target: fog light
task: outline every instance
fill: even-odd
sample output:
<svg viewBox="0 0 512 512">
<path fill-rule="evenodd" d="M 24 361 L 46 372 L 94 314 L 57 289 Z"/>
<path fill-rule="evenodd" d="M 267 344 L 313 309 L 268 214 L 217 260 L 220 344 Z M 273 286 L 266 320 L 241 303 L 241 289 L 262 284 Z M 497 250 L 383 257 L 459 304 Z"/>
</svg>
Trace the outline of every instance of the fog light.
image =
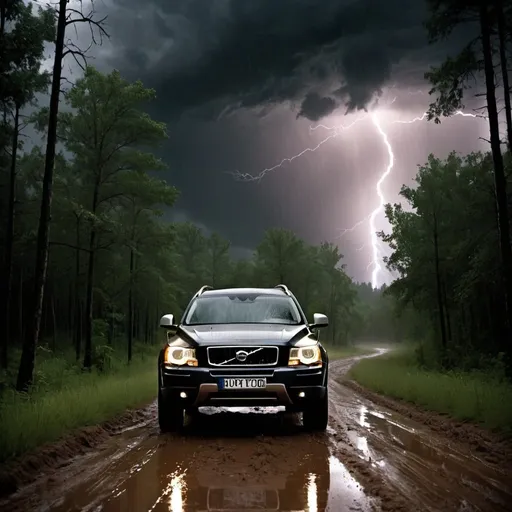
<svg viewBox="0 0 512 512">
<path fill-rule="evenodd" d="M 298 396 L 301 398 L 305 397 L 305 392 L 299 392 Z"/>
<path fill-rule="evenodd" d="M 183 392 L 180 393 L 180 397 L 184 399 L 185 398 L 187 398 L 187 396 L 186 392 L 181 391 Z"/>
</svg>

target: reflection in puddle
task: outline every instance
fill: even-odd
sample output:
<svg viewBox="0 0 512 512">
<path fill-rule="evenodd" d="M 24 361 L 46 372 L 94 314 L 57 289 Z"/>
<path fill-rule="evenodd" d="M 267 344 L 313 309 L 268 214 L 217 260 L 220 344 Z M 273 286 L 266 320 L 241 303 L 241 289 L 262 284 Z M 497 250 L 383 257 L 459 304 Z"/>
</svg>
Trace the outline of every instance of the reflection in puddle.
<svg viewBox="0 0 512 512">
<path fill-rule="evenodd" d="M 360 406 L 359 417 L 359 423 L 362 427 L 369 428 L 371 425 L 367 422 L 366 418 L 368 411 L 367 407 L 363 405 Z"/>
<path fill-rule="evenodd" d="M 171 490 L 171 494 L 169 504 L 170 508 L 170 512 L 183 512 L 183 495 L 184 487 L 183 489 L 184 474 L 177 477 L 173 477 L 170 484 Z"/>
<path fill-rule="evenodd" d="M 332 484 L 330 489 L 327 510 L 335 512 L 347 510 L 354 510 L 363 511 L 370 510 L 372 505 L 371 501 L 365 494 L 363 489 L 346 468 L 336 457 L 330 457 L 330 475 Z"/>
<path fill-rule="evenodd" d="M 316 479 L 316 474 L 310 474 L 308 480 L 307 502 L 308 512 L 318 512 L 317 492 Z"/>
<path fill-rule="evenodd" d="M 505 510 L 512 496 L 509 484 L 504 485 L 502 475 L 474 458 L 470 453 L 463 453 L 440 441 L 434 436 L 422 430 L 422 426 L 404 419 L 397 419 L 396 415 L 369 409 L 361 404 L 358 411 L 357 423 L 364 428 L 364 432 L 348 431 L 349 437 L 363 459 L 370 461 L 373 466 L 386 467 L 386 476 L 402 485 L 407 477 L 413 482 L 424 481 L 428 474 L 429 487 L 429 496 L 439 500 L 459 498 L 459 510 L 487 510 L 490 505 L 493 511 Z M 385 464 L 384 457 L 388 460 Z"/>
<path fill-rule="evenodd" d="M 113 473 L 107 472 L 92 479 L 70 492 L 58 503 L 47 504 L 46 510 L 58 512 L 83 510 L 109 512 L 166 511 L 171 512 L 316 512 L 349 510 L 353 507 L 360 511 L 370 510 L 370 500 L 366 497 L 362 488 L 339 460 L 332 456 L 327 445 L 307 435 L 301 434 L 288 437 L 261 439 L 249 438 L 209 439 L 188 437 L 174 438 L 161 436 L 156 450 L 141 450 L 145 456 L 142 464 L 140 455 L 124 459 L 125 467 Z"/>
</svg>

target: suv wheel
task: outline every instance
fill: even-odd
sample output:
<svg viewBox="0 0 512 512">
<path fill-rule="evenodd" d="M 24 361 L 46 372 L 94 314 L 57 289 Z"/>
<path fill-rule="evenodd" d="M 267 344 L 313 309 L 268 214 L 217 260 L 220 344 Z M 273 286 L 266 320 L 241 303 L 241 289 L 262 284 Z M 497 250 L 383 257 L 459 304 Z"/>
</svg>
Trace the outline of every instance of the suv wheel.
<svg viewBox="0 0 512 512">
<path fill-rule="evenodd" d="M 328 392 L 327 389 L 323 398 L 308 406 L 303 412 L 303 426 L 308 431 L 325 431 L 328 423 Z"/>
<path fill-rule="evenodd" d="M 158 390 L 158 419 L 161 432 L 175 432 L 181 430 L 184 425 L 184 408 L 178 403 L 169 399 L 165 399 L 160 389 Z"/>
</svg>

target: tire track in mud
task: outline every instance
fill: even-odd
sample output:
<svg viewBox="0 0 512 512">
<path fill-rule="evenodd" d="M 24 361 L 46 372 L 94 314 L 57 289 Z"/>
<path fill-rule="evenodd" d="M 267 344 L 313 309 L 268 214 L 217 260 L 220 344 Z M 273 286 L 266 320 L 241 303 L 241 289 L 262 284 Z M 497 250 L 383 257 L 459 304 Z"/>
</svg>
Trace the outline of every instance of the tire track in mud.
<svg viewBox="0 0 512 512">
<path fill-rule="evenodd" d="M 303 431 L 299 417 L 271 410 L 265 415 L 255 409 L 243 408 L 234 411 L 206 409 L 191 421 L 184 435 L 160 435 L 156 420 L 156 407 L 153 403 L 143 413 L 153 421 L 127 426 L 99 449 L 79 458 L 22 489 L 8 500 L 0 501 L 0 510 L 72 512 L 77 510 L 113 512 L 163 510 L 174 512 L 195 512 L 213 510 L 228 512 L 255 510 L 331 512 L 379 510 L 394 511 L 427 510 L 438 511 L 463 510 L 500 511 L 512 499 L 505 475 L 496 465 L 479 461 L 462 446 L 397 413 L 380 406 L 338 381 L 360 357 L 332 362 L 330 366 L 330 417 L 328 433 L 311 435 Z"/>
<path fill-rule="evenodd" d="M 404 501 L 409 508 L 414 504 L 421 510 L 509 511 L 512 498 L 512 474 L 505 467 L 482 460 L 467 446 L 448 436 L 441 435 L 423 423 L 416 422 L 403 415 L 375 403 L 355 391 L 353 386 L 345 386 L 336 381 L 345 375 L 350 363 L 342 360 L 331 364 L 331 409 L 334 423 L 344 426 L 344 433 L 361 458 L 368 462 L 379 482 L 379 489 L 373 489 L 373 493 L 379 495 L 384 487 L 388 490 L 382 498 L 382 508 L 403 507 Z M 429 413 L 423 411 L 423 417 L 428 417 Z M 498 443 L 496 450 L 502 449 Z M 408 408 L 402 405 L 404 411 Z"/>
</svg>

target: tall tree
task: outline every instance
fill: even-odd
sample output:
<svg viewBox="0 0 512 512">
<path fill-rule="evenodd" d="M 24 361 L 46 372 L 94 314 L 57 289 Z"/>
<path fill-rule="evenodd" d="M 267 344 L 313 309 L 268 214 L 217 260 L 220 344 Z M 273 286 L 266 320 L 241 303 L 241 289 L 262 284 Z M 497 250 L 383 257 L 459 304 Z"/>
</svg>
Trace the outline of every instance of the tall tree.
<svg viewBox="0 0 512 512">
<path fill-rule="evenodd" d="M 98 30 L 101 36 L 107 35 L 102 25 L 104 20 L 94 21 L 94 11 L 87 16 L 77 9 L 69 7 L 68 0 L 59 0 L 59 6 L 56 12 L 57 21 L 53 70 L 49 108 L 47 138 L 43 181 L 38 232 L 35 271 L 35 285 L 31 321 L 24 341 L 17 382 L 17 389 L 21 391 L 25 390 L 31 385 L 33 378 L 35 351 L 39 336 L 48 261 L 50 223 L 57 137 L 57 122 L 61 89 L 62 71 L 62 63 L 66 55 L 70 55 L 76 60 L 80 58 L 85 59 L 85 52 L 75 45 L 66 49 L 65 36 L 67 27 L 71 26 L 77 23 L 85 23 Z"/>
<path fill-rule="evenodd" d="M 446 37 L 459 25 L 468 21 L 478 21 L 479 33 L 455 59 L 449 59 L 439 68 L 431 70 L 426 76 L 434 86 L 430 92 L 438 94 L 438 98 L 430 107 L 429 118 L 439 120 L 439 115 L 450 115 L 462 106 L 463 93 L 468 79 L 474 71 L 483 71 L 490 135 L 490 141 L 494 171 L 496 208 L 499 231 L 499 253 L 501 257 L 504 300 L 506 315 L 506 338 L 512 344 L 512 252 L 506 178 L 500 139 L 496 92 L 497 85 L 495 80 L 492 38 L 493 30 L 492 3 L 485 0 L 473 0 L 467 3 L 460 0 L 429 0 L 432 16 L 428 26 L 431 41 Z M 480 52 L 481 57 L 476 57 L 476 52 Z M 512 367 L 512 360 L 508 365 Z"/>
<path fill-rule="evenodd" d="M 277 284 L 279 283 L 291 286 L 296 282 L 298 276 L 294 269 L 299 265 L 303 258 L 304 254 L 304 243 L 294 233 L 288 230 L 278 228 L 274 228 L 267 231 L 264 236 L 262 241 L 257 248 L 257 259 L 266 271 L 269 284 Z"/>
<path fill-rule="evenodd" d="M 1 44 L 0 57 L 1 61 L 0 88 L 0 102 L 3 112 L 12 118 L 12 126 L 5 126 L 6 133 L 11 133 L 10 164 L 8 183 L 8 201 L 7 205 L 4 258 L 0 281 L 0 323 L 3 332 L 0 336 L 0 366 L 7 368 L 7 351 L 11 336 L 10 328 L 11 290 L 12 286 L 14 237 L 16 178 L 16 170 L 20 140 L 19 136 L 25 125 L 21 115 L 25 106 L 33 102 L 35 94 L 47 90 L 50 79 L 49 73 L 40 71 L 45 42 L 53 41 L 54 33 L 53 15 L 50 9 L 39 9 L 38 14 L 33 13 L 33 4 L 24 4 L 21 0 L 3 4 L 1 8 L 2 12 Z M 5 20 L 9 22 L 10 30 L 5 31 Z"/>
<path fill-rule="evenodd" d="M 131 176 L 162 168 L 162 162 L 150 153 L 135 149 L 141 147 L 148 148 L 157 145 L 166 138 L 165 125 L 152 120 L 141 108 L 155 97 L 155 91 L 144 88 L 141 82 L 129 83 L 116 71 L 104 76 L 93 68 L 87 67 L 85 74 L 67 94 L 66 99 L 73 111 L 61 114 L 60 125 L 60 134 L 68 150 L 75 154 L 75 162 L 85 173 L 83 185 L 89 191 L 88 218 L 89 238 L 87 246 L 87 264 L 85 310 L 85 340 L 84 367 L 89 369 L 92 365 L 93 301 L 96 257 L 98 250 L 106 245 L 100 239 L 102 231 L 108 233 L 107 246 L 111 244 L 114 231 L 111 215 L 114 206 L 127 197 L 134 197 Z M 135 216 L 144 209 L 133 202 Z M 125 182 L 131 186 L 123 188 Z"/>
<path fill-rule="evenodd" d="M 401 195 L 410 205 L 407 210 L 399 204 L 386 206 L 386 214 L 392 229 L 390 234 L 379 233 L 390 246 L 393 252 L 387 260 L 388 267 L 399 274 L 399 278 L 391 284 L 386 293 L 395 297 L 404 310 L 411 306 L 428 320 L 429 329 L 423 329 L 423 340 L 433 334 L 435 341 L 441 340 L 438 363 L 450 367 L 471 364 L 471 358 L 478 362 L 483 351 L 496 356 L 500 351 L 510 354 L 510 347 L 503 328 L 504 324 L 503 290 L 493 245 L 497 245 L 498 233 L 493 202 L 493 156 L 476 153 L 463 158 L 454 153 L 443 161 L 430 156 L 427 163 L 418 170 L 415 187 L 402 187 Z"/>
<path fill-rule="evenodd" d="M 155 217 L 161 216 L 160 206 L 172 207 L 177 197 L 177 190 L 164 182 L 151 177 L 142 169 L 137 172 L 126 173 L 119 181 L 118 192 L 124 191 L 124 199 L 127 204 L 127 220 L 124 224 L 128 231 L 125 236 L 129 250 L 129 273 L 127 341 L 128 345 L 128 362 L 132 359 L 133 338 L 135 333 L 134 318 L 134 307 L 136 279 L 136 258 L 141 255 L 141 251 L 144 245 L 159 243 L 170 243 L 167 233 L 162 231 L 155 222 Z"/>
</svg>

